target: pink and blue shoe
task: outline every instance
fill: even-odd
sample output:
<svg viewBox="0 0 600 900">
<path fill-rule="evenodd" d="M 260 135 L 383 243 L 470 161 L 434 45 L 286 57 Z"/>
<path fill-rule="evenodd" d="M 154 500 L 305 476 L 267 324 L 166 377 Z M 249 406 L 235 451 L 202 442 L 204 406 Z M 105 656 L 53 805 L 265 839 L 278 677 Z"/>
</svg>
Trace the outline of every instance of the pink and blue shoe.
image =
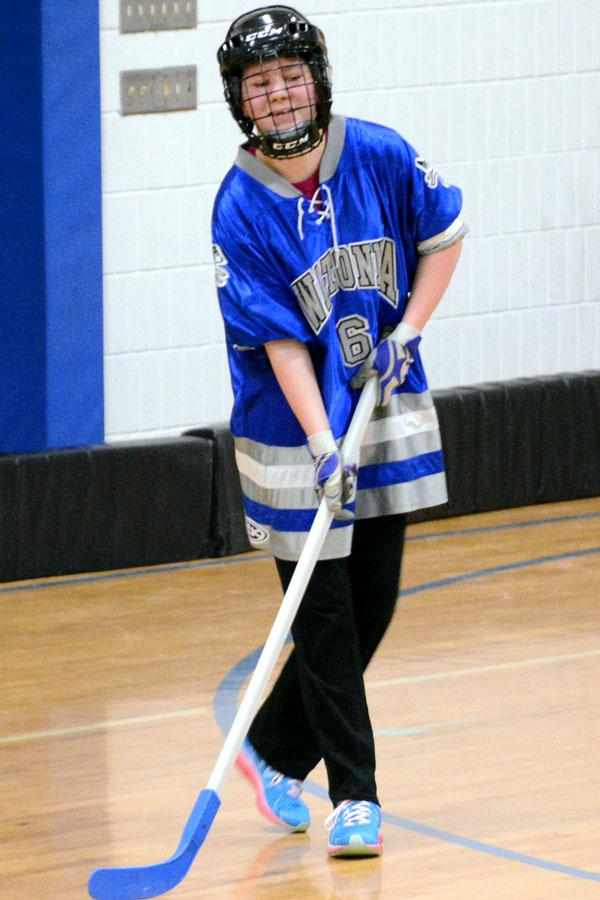
<svg viewBox="0 0 600 900">
<path fill-rule="evenodd" d="M 302 789 L 302 782 L 284 775 L 271 767 L 256 752 L 248 740 L 245 739 L 235 764 L 252 783 L 256 792 L 256 804 L 263 815 L 272 822 L 292 832 L 305 832 L 310 824 L 310 814 L 306 803 L 301 799 Z"/>
<path fill-rule="evenodd" d="M 337 806 L 327 819 L 325 824 L 329 831 L 328 855 L 335 857 L 358 857 L 379 856 L 382 852 L 381 811 L 378 805 L 370 801 L 361 801 L 345 800 Z"/>
</svg>

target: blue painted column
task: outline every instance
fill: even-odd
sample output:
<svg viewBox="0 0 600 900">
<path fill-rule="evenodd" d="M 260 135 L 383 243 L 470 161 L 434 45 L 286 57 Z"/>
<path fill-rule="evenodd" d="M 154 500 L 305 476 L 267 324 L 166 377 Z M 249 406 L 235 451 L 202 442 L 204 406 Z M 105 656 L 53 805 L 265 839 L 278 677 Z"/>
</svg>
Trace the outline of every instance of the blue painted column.
<svg viewBox="0 0 600 900">
<path fill-rule="evenodd" d="M 103 417 L 101 164 L 98 0 L 38 0 L 34 3 L 11 3 L 0 24 L 0 453 L 26 452 L 101 442 L 104 436 Z"/>
</svg>

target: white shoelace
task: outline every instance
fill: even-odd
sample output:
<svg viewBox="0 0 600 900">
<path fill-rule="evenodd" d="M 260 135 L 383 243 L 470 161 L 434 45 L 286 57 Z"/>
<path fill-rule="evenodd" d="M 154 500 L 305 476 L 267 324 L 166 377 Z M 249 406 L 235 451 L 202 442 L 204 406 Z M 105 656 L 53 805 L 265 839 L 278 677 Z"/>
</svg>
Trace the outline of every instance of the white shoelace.
<svg viewBox="0 0 600 900">
<path fill-rule="evenodd" d="M 344 827 L 352 827 L 356 825 L 368 824 L 371 817 L 371 809 L 368 801 L 356 801 L 346 800 L 341 802 L 325 820 L 325 828 L 330 831 L 337 822 L 341 814 L 342 818 L 342 823 Z"/>
<path fill-rule="evenodd" d="M 270 786 L 278 786 L 285 778 L 288 782 L 288 788 L 286 792 L 290 797 L 300 797 L 302 793 L 302 782 L 296 779 L 290 778 L 275 770 L 267 766 L 264 770 L 264 778 L 270 778 Z"/>
<path fill-rule="evenodd" d="M 310 214 L 318 213 L 316 221 L 316 225 L 321 225 L 326 220 L 331 220 L 331 225 L 334 251 L 336 258 L 339 253 L 337 229 L 335 216 L 335 212 L 331 190 L 327 184 L 318 186 L 309 203 L 307 212 Z M 304 240 L 303 223 L 305 198 L 302 196 L 298 198 L 297 211 L 298 211 L 297 228 L 301 240 Z M 321 194 L 326 198 L 324 203 Z M 320 205 L 322 209 L 316 209 Z"/>
</svg>

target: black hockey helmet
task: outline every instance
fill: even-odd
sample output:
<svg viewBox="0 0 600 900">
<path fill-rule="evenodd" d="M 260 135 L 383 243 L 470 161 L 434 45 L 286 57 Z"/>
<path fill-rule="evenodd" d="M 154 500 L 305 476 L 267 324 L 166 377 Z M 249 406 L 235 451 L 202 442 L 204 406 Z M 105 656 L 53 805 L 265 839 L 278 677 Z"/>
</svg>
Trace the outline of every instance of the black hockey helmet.
<svg viewBox="0 0 600 900">
<path fill-rule="evenodd" d="M 270 157 L 283 158 L 305 154 L 319 144 L 330 121 L 331 99 L 331 84 L 327 50 L 323 33 L 300 13 L 288 6 L 275 5 L 258 8 L 241 15 L 231 23 L 224 42 L 219 49 L 217 55 L 225 90 L 225 97 L 233 116 L 250 143 Z M 255 127 L 255 122 L 242 112 L 242 81 L 244 70 L 249 64 L 278 59 L 280 57 L 299 58 L 308 65 L 314 80 L 317 105 L 316 114 L 308 121 L 300 122 L 284 132 L 270 132 L 261 134 Z"/>
</svg>

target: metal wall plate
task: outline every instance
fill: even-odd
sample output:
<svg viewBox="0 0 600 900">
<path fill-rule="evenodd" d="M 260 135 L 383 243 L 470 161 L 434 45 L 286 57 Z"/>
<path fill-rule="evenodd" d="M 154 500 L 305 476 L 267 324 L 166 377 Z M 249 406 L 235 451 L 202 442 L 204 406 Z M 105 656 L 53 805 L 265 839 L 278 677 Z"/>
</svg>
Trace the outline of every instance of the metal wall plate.
<svg viewBox="0 0 600 900">
<path fill-rule="evenodd" d="M 197 27 L 197 5 L 196 0 L 120 0 L 120 33 L 130 33 L 159 30 L 189 29 Z"/>
<path fill-rule="evenodd" d="M 146 113 L 157 113 L 171 111 L 197 109 L 197 91 L 196 87 L 197 73 L 196 65 L 155 69 L 124 71 L 120 73 L 121 113 L 124 115 Z"/>
</svg>

